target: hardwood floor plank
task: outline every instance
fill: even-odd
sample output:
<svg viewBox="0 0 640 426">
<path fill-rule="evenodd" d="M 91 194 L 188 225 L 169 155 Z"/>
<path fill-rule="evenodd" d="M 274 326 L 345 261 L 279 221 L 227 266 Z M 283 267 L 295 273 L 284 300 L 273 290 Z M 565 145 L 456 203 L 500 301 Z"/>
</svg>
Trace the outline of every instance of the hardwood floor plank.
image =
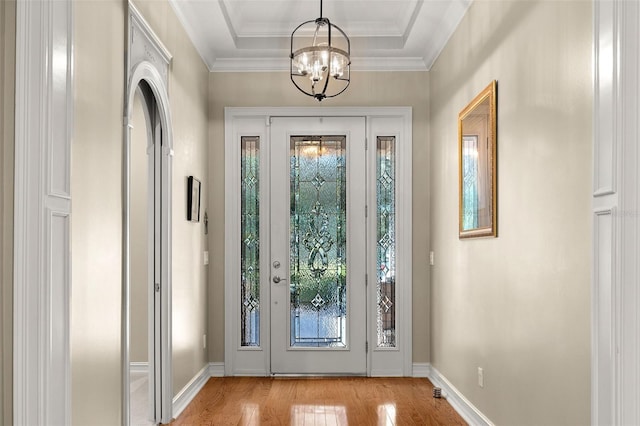
<svg viewBox="0 0 640 426">
<path fill-rule="evenodd" d="M 364 426 L 377 425 L 385 426 L 422 425 L 466 425 L 463 420 L 444 399 L 433 399 L 432 394 L 433 387 L 427 378 L 375 378 L 353 377 L 309 378 L 225 377 L 221 378 L 211 378 L 182 414 L 170 424 L 177 426 L 196 426 L 207 425 L 224 426 L 293 425 L 297 426 L 360 425 Z"/>
</svg>

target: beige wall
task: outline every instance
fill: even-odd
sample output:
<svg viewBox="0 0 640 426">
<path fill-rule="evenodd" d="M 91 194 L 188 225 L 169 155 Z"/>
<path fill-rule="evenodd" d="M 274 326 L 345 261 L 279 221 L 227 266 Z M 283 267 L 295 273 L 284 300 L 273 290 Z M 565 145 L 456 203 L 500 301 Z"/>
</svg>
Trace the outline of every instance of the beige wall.
<svg viewBox="0 0 640 426">
<path fill-rule="evenodd" d="M 428 122 L 429 77 L 426 72 L 369 72 L 353 73 L 351 86 L 340 97 L 325 100 L 321 103 L 299 92 L 292 84 L 286 72 L 271 73 L 211 73 L 209 80 L 210 143 L 209 160 L 210 231 L 209 238 L 211 258 L 209 288 L 209 360 L 219 362 L 224 360 L 224 167 L 224 107 L 275 106 L 408 106 L 413 107 L 413 234 L 413 362 L 429 362 L 429 314 L 426 308 L 429 304 L 428 244 L 429 180 L 428 168 L 423 166 L 429 161 L 428 144 Z"/>
<path fill-rule="evenodd" d="M 2 183 L 0 187 L 0 227 L 1 255 L 0 274 L 1 278 L 0 293 L 0 425 L 12 425 L 12 328 L 13 324 L 12 317 L 13 249 L 13 191 L 14 123 L 15 63 L 15 1 L 10 0 L 0 2 L 0 64 L 0 178 Z"/>
<path fill-rule="evenodd" d="M 121 283 L 122 125 L 124 82 L 124 18 L 126 3 L 120 0 L 75 1 L 74 53 L 75 57 L 75 132 L 72 148 L 72 300 L 71 311 L 72 379 L 72 424 L 114 425 L 120 423 L 121 397 L 121 331 Z"/>
<path fill-rule="evenodd" d="M 72 278 L 72 419 L 74 424 L 119 424 L 121 407 L 120 372 L 121 257 L 122 159 L 122 127 L 126 2 L 119 0 L 101 0 L 75 2 L 75 135 L 73 143 L 72 187 L 73 199 L 72 242 L 73 263 Z M 136 5 L 173 56 L 168 86 L 172 118 L 174 146 L 173 169 L 173 335 L 174 393 L 180 390 L 205 364 L 205 352 L 202 347 L 202 336 L 206 329 L 206 271 L 202 263 L 202 251 L 206 245 L 202 223 L 196 224 L 186 222 L 186 175 L 200 176 L 206 183 L 207 135 L 207 87 L 208 71 L 195 51 L 167 2 L 139 1 Z"/>
<path fill-rule="evenodd" d="M 591 2 L 476 0 L 471 7 L 431 71 L 431 117 L 432 245 L 437 263 L 432 270 L 432 364 L 476 406 L 496 424 L 536 425 L 590 424 L 590 202 L 592 102 L 591 77 Z M 498 80 L 498 238 L 458 240 L 457 113 L 493 79 Z M 484 367 L 484 389 L 477 385 L 477 367 Z"/>
</svg>

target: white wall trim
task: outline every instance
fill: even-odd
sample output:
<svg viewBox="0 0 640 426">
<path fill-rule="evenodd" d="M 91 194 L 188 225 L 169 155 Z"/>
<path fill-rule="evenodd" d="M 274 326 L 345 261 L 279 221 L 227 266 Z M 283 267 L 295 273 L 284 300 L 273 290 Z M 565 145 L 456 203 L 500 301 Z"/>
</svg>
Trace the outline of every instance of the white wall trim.
<svg viewBox="0 0 640 426">
<path fill-rule="evenodd" d="M 263 71 L 289 71 L 288 50 L 280 48 L 289 44 L 289 33 L 257 37 L 247 34 L 237 34 L 222 1 L 218 12 L 212 16 L 202 17 L 202 8 L 193 8 L 188 2 L 177 0 L 169 0 L 171 5 L 201 57 L 211 71 L 241 72 L 246 70 Z M 418 5 L 404 30 L 392 35 L 381 35 L 375 38 L 376 49 L 366 48 L 367 41 L 352 39 L 352 48 L 358 51 L 359 57 L 352 58 L 352 71 L 428 71 L 439 55 L 466 12 L 471 0 L 458 0 L 449 2 L 440 22 L 432 22 L 433 28 L 428 33 L 432 43 L 424 43 L 424 48 L 414 52 L 405 52 L 396 49 L 403 46 L 412 33 L 416 32 L 415 26 L 425 24 L 415 21 L 421 13 L 420 8 L 428 5 Z M 211 18 L 219 26 L 223 26 L 225 34 L 229 36 L 236 48 L 250 52 L 263 52 L 263 57 L 238 58 L 220 57 L 222 53 L 210 42 L 217 37 L 218 31 L 210 30 Z M 383 57 L 378 56 L 380 49 L 388 51 L 392 50 L 399 56 Z M 413 57 L 405 56 L 408 54 L 418 55 Z"/>
<path fill-rule="evenodd" d="M 619 6 L 617 1 L 605 2 L 594 1 L 593 26 L 594 41 L 593 46 L 593 86 L 594 90 L 593 129 L 594 140 L 600 143 L 594 143 L 593 158 L 593 188 L 595 198 L 615 194 L 617 190 L 617 157 L 619 141 L 616 126 L 619 110 L 619 48 L 620 43 Z"/>
<path fill-rule="evenodd" d="M 224 377 L 224 362 L 210 362 L 201 369 L 176 395 L 173 399 L 173 418 L 176 419 L 193 400 L 202 389 L 210 378 L 215 377 Z M 147 364 L 145 363 L 130 363 L 135 364 Z"/>
<path fill-rule="evenodd" d="M 211 72 L 288 72 L 290 69 L 290 62 L 288 57 L 282 58 L 216 58 L 209 68 Z M 428 67 L 423 57 L 376 57 L 374 58 L 352 58 L 351 71 L 395 71 L 399 72 L 408 71 L 428 71 Z"/>
<path fill-rule="evenodd" d="M 593 115 L 593 233 L 591 359 L 591 424 L 640 424 L 640 314 L 640 299 L 638 259 L 640 252 L 640 152 L 638 145 L 640 137 L 640 19 L 640 3 L 621 0 L 593 1 L 593 90 L 594 94 Z"/>
<path fill-rule="evenodd" d="M 127 26 L 128 44 L 126 63 L 126 83 L 123 110 L 123 267 L 122 284 L 123 288 L 122 317 L 122 423 L 128 426 L 130 414 L 129 387 L 129 363 L 130 303 L 129 299 L 130 281 L 130 158 L 131 130 L 130 123 L 134 97 L 141 81 L 146 82 L 151 90 L 148 101 L 156 104 L 160 131 L 152 134 L 159 139 L 154 140 L 153 171 L 158 173 L 161 183 L 156 183 L 153 210 L 154 237 L 160 247 L 154 249 L 154 264 L 160 267 L 155 272 L 159 289 L 151 292 L 150 302 L 154 308 L 149 310 L 149 324 L 153 325 L 149 331 L 149 342 L 157 342 L 150 348 L 149 367 L 152 373 L 150 379 L 155 401 L 152 416 L 156 422 L 168 423 L 172 419 L 173 410 L 172 397 L 173 393 L 171 315 L 172 266 L 172 186 L 173 134 L 168 89 L 168 75 L 172 56 L 133 4 L 128 1 L 128 22 Z M 156 146 L 161 137 L 161 146 Z M 153 312 L 159 312 L 157 319 Z"/>
<path fill-rule="evenodd" d="M 206 364 L 176 395 L 173 399 L 173 419 L 177 418 L 182 412 L 197 395 L 207 382 L 210 377 L 211 377 L 209 372 L 210 366 Z"/>
<path fill-rule="evenodd" d="M 429 363 L 413 363 L 413 372 L 412 376 L 416 378 L 428 378 L 431 376 L 432 372 L 431 364 Z"/>
<path fill-rule="evenodd" d="M 130 370 L 128 370 L 132 373 L 148 373 L 149 369 L 149 363 L 147 362 L 130 362 Z"/>
<path fill-rule="evenodd" d="M 443 390 L 443 394 L 449 403 L 467 423 L 476 426 L 484 425 L 489 426 L 495 425 L 478 409 L 441 374 L 437 369 L 432 366 L 429 366 L 430 373 L 428 377 L 429 379 L 435 387 L 439 387 Z"/>
<path fill-rule="evenodd" d="M 70 306 L 71 294 L 71 253 L 70 240 L 71 200 L 70 179 L 71 144 L 73 129 L 73 4 L 71 0 L 46 0 L 38 1 L 18 0 L 16 6 L 16 45 L 14 239 L 13 423 L 17 425 L 46 424 L 71 424 Z"/>
<path fill-rule="evenodd" d="M 346 116 L 362 116 L 373 117 L 378 116 L 382 117 L 397 116 L 406 114 L 410 107 L 395 106 L 391 107 L 225 107 L 225 126 L 232 118 L 241 117 L 303 117 L 326 116 L 333 116 L 337 117 Z"/>
<path fill-rule="evenodd" d="M 225 363 L 223 362 L 210 362 L 208 366 L 209 376 L 212 377 L 224 377 L 225 375 Z"/>
</svg>

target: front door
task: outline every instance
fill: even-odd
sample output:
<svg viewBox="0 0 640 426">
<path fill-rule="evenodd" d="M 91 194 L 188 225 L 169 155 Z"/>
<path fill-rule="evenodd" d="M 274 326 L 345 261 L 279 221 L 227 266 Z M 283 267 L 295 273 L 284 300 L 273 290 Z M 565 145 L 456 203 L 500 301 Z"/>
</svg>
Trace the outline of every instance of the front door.
<svg viewBox="0 0 640 426">
<path fill-rule="evenodd" d="M 270 201 L 271 373 L 276 374 L 366 374 L 366 215 L 365 119 L 361 117 L 322 117 L 288 118 L 272 118 L 270 141 Z"/>
</svg>

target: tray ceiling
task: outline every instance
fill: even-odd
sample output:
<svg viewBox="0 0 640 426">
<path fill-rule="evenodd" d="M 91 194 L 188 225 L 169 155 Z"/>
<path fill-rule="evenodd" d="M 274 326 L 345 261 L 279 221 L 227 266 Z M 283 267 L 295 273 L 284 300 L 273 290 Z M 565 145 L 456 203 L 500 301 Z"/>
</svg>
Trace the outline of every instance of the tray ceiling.
<svg viewBox="0 0 640 426">
<path fill-rule="evenodd" d="M 203 59 L 211 71 L 268 71 L 289 69 L 290 34 L 301 23 L 319 17 L 320 0 L 169 0 Z M 351 40 L 352 70 L 428 70 L 433 63 L 462 18 L 471 0 L 324 0 L 323 5 L 323 15 L 345 31 Z"/>
</svg>

